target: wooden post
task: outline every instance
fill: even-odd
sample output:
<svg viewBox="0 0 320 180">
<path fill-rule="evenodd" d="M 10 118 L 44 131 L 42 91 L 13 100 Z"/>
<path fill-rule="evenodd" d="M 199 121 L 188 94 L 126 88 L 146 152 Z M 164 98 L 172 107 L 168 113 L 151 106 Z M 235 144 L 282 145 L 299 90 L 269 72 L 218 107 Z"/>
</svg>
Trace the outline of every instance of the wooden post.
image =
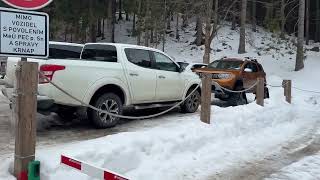
<svg viewBox="0 0 320 180">
<path fill-rule="evenodd" d="M 36 121 L 37 99 L 36 97 L 38 81 L 38 63 L 26 62 L 26 58 L 23 58 L 21 62 L 18 63 L 16 73 L 16 86 L 14 110 L 14 117 L 16 122 L 15 133 L 15 145 L 14 168 L 14 174 L 18 180 L 27 177 L 27 166 L 30 161 L 34 160 L 35 156 L 36 134 Z"/>
<path fill-rule="evenodd" d="M 264 78 L 260 78 L 260 77 L 257 79 L 258 83 L 256 89 L 256 103 L 259 105 L 264 106 Z"/>
<path fill-rule="evenodd" d="M 202 79 L 202 85 L 201 102 L 201 118 L 200 116 L 201 121 L 205 123 L 210 124 L 211 108 L 211 86 L 212 88 L 211 79 L 211 74 L 202 73 L 203 78 Z"/>
<path fill-rule="evenodd" d="M 292 91 L 291 93 L 292 89 L 292 81 L 290 80 L 283 80 L 284 96 L 286 97 L 286 101 L 291 104 L 292 100 Z"/>
</svg>

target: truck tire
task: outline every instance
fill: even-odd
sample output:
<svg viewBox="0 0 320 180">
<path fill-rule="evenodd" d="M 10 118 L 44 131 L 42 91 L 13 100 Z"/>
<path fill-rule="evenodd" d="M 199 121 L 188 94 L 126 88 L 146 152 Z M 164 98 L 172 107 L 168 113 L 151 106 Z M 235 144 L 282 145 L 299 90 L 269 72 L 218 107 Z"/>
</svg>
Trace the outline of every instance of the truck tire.
<svg viewBox="0 0 320 180">
<path fill-rule="evenodd" d="M 199 91 L 195 91 L 181 106 L 181 111 L 184 113 L 193 113 L 197 111 L 199 107 L 201 98 Z M 194 90 L 192 89 L 190 89 L 187 94 L 187 96 Z"/>
<path fill-rule="evenodd" d="M 240 93 L 230 93 L 228 101 L 228 103 L 230 106 L 234 106 L 243 105 L 248 103 L 247 100 L 246 93 L 244 92 Z M 235 89 L 235 91 L 239 91 L 243 90 L 243 87 L 241 86 L 237 86 Z"/>
<path fill-rule="evenodd" d="M 122 115 L 123 109 L 123 105 L 119 96 L 113 93 L 105 93 L 99 97 L 94 101 L 93 106 L 99 109 L 105 110 L 111 113 Z M 89 117 L 97 128 L 108 128 L 116 126 L 120 118 L 110 116 L 102 112 L 99 112 L 91 109 L 87 112 Z"/>
</svg>

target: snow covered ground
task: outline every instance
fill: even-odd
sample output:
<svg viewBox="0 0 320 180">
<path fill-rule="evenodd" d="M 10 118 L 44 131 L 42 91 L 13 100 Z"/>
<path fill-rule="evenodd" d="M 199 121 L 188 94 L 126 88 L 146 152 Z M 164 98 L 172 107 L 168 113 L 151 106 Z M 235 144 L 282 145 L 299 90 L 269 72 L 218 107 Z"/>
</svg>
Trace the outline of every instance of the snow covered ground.
<svg viewBox="0 0 320 180">
<path fill-rule="evenodd" d="M 320 94 L 298 90 L 297 88 L 315 91 L 320 91 L 319 76 L 320 78 L 320 54 L 309 52 L 305 64 L 305 69 L 299 72 L 294 72 L 295 55 L 291 43 L 283 42 L 277 44 L 277 40 L 268 33 L 260 29 L 258 33 L 248 32 L 248 53 L 240 56 L 255 56 L 262 64 L 268 76 L 267 82 L 272 85 L 281 85 L 283 79 L 293 79 L 293 103 L 289 104 L 285 102 L 282 88 L 270 87 L 270 99 L 266 100 L 265 107 L 260 107 L 253 102 L 243 106 L 222 108 L 217 106 L 212 106 L 211 125 L 200 123 L 199 114 L 193 114 L 187 117 L 172 116 L 172 121 L 168 121 L 155 127 L 134 132 L 122 133 L 91 140 L 58 145 L 54 147 L 38 150 L 36 156 L 41 162 L 41 179 L 64 180 L 75 179 L 79 180 L 92 178 L 59 164 L 60 154 L 68 155 L 77 159 L 85 161 L 99 167 L 110 169 L 118 173 L 125 175 L 131 179 L 146 180 L 179 179 L 177 180 L 226 179 L 249 179 L 247 175 L 252 175 L 251 179 L 307 179 L 314 180 L 319 179 L 320 149 L 319 141 L 320 137 Z M 182 33 L 179 42 L 174 39 L 168 39 L 166 51 L 177 60 L 192 62 L 202 62 L 203 49 L 189 44 L 193 39 L 194 27 L 190 26 L 186 33 Z M 213 43 L 214 54 L 212 60 L 225 56 L 237 56 L 238 33 L 230 30 L 229 26 L 224 26 L 219 32 Z M 259 168 L 248 168 L 272 157 L 276 157 L 285 154 L 289 160 L 279 163 L 279 168 L 263 174 L 259 174 Z M 6 159 L 0 165 L 0 179 L 14 179 L 9 172 L 12 168 L 12 159 Z M 118 32 L 125 34 L 127 25 L 120 23 Z M 133 43 L 135 39 L 127 38 L 120 41 L 126 43 Z M 242 173 L 241 169 L 250 169 L 251 173 Z M 305 151 L 310 145 L 312 145 L 312 151 Z M 307 155 L 310 156 L 303 159 L 299 158 Z M 295 154 L 291 158 L 290 154 Z M 274 161 L 282 159 L 280 157 Z"/>
<path fill-rule="evenodd" d="M 320 177 L 320 153 L 314 154 L 316 155 L 306 157 L 301 160 L 281 169 L 280 171 L 276 173 L 271 175 L 270 178 L 265 179 L 267 180 L 288 180 L 286 179 L 295 180 L 310 180 L 319 179 Z"/>
</svg>

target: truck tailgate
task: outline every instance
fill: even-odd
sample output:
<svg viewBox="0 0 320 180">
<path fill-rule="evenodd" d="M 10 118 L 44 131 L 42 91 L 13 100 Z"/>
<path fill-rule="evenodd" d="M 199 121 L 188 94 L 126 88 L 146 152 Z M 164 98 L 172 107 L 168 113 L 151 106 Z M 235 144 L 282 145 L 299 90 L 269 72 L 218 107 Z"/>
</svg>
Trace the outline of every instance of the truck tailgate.
<svg viewBox="0 0 320 180">
<path fill-rule="evenodd" d="M 16 68 L 18 62 L 21 61 L 21 58 L 13 57 L 9 57 L 7 60 L 6 71 L 6 75 L 4 79 L 6 82 L 8 84 L 12 86 L 14 85 L 15 74 Z M 29 59 L 26 61 L 33 62 L 38 62 L 40 67 L 41 64 L 43 64 L 47 61 L 43 59 Z"/>
</svg>

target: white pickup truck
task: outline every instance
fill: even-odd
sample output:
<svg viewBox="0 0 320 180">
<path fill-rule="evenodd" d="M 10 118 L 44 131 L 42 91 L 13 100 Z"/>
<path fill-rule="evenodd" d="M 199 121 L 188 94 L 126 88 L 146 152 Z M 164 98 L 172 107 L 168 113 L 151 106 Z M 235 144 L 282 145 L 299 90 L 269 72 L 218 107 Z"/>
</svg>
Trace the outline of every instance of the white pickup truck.
<svg viewBox="0 0 320 180">
<path fill-rule="evenodd" d="M 86 103 L 115 114 L 122 114 L 124 107 L 133 107 L 140 109 L 153 107 L 170 106 L 179 101 L 181 101 L 200 84 L 200 77 L 191 71 L 185 71 L 166 54 L 156 49 L 132 45 L 107 43 L 90 43 L 85 45 L 82 51 L 81 59 L 53 59 L 41 62 L 40 69 L 46 77 L 69 93 Z M 54 99 L 55 111 L 61 116 L 66 116 L 71 115 L 80 108 L 84 109 L 81 104 L 53 86 L 45 78 L 39 78 L 38 94 Z M 102 128 L 111 127 L 116 125 L 119 118 L 89 109 L 86 110 L 89 118 L 97 127 Z M 182 111 L 189 113 L 194 112 L 199 108 L 201 91 L 199 87 L 190 98 L 181 105 Z M 12 74 L 13 68 L 7 67 L 7 74 Z M 10 64 L 10 57 L 7 62 Z"/>
</svg>

